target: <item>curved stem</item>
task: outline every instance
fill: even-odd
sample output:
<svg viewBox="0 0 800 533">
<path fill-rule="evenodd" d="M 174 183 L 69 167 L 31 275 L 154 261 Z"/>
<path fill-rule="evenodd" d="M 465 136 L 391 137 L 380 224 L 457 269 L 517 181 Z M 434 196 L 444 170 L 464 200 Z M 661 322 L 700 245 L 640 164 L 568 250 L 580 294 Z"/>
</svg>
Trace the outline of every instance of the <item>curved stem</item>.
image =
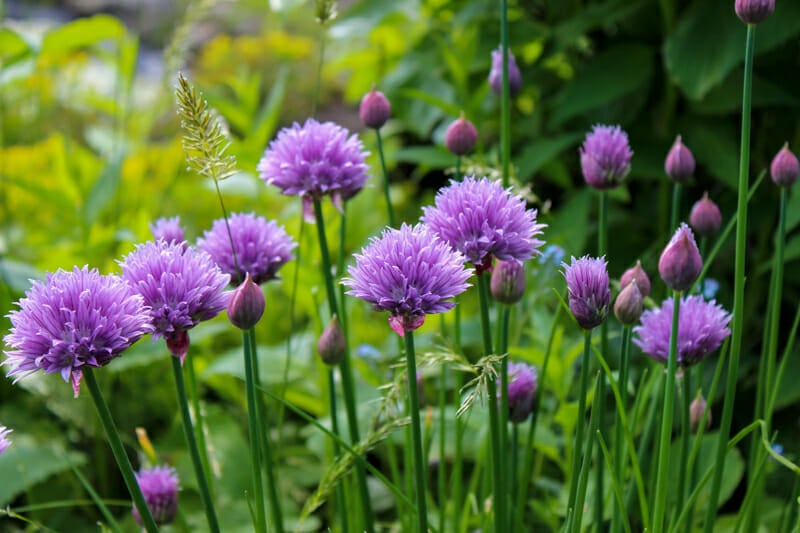
<svg viewBox="0 0 800 533">
<path fill-rule="evenodd" d="M 748 25 L 747 32 L 743 89 L 742 120 L 738 191 L 735 261 L 734 300 L 730 359 L 723 410 L 716 449 L 716 457 L 710 495 L 705 518 L 704 533 L 712 533 L 721 484 L 724 459 L 727 449 L 726 445 L 730 432 L 738 374 L 739 357 L 741 349 L 744 306 L 744 294 L 747 224 L 747 200 L 750 148 L 750 118 L 752 87 L 752 77 L 755 35 L 755 25 Z"/>
<path fill-rule="evenodd" d="M 427 519 L 425 471 L 426 471 L 423 457 L 421 427 L 419 412 L 419 403 L 416 376 L 416 367 L 413 331 L 406 331 L 404 336 L 406 356 L 407 380 L 409 399 L 409 408 L 412 421 L 413 454 L 415 474 L 415 483 L 417 510 L 419 533 L 428 533 Z"/>
<path fill-rule="evenodd" d="M 131 496 L 145 528 L 148 533 L 157 533 L 159 529 L 155 522 L 143 496 L 132 467 L 106 402 L 98 385 L 91 367 L 84 366 L 82 371 L 84 380 L 88 387 L 114 456 L 127 488 Z"/>
<path fill-rule="evenodd" d="M 677 352 L 678 330 L 681 296 L 681 291 L 673 291 L 673 312 L 670 339 L 670 349 L 667 366 L 667 373 L 664 394 L 664 401 L 662 415 L 662 420 L 658 450 L 658 465 L 656 475 L 656 487 L 653 519 L 651 524 L 654 533 L 660 533 L 663 529 L 663 525 L 667 496 L 667 480 L 669 476 L 670 443 L 672 434 L 675 388 L 675 379 L 677 367 Z"/>
<path fill-rule="evenodd" d="M 383 182 L 383 187 L 384 195 L 387 207 L 387 211 L 389 224 L 390 227 L 395 227 L 395 220 L 394 213 L 391 201 L 389 177 L 386 165 L 380 129 L 376 129 L 377 145 L 384 179 Z"/>
<path fill-rule="evenodd" d="M 216 533 L 220 531 L 215 509 L 211 497 L 194 431 L 186 397 L 186 392 L 181 364 L 178 358 L 170 356 L 175 381 L 179 407 L 181 412 L 185 436 L 189 450 L 202 501 L 210 531 Z"/>
</svg>

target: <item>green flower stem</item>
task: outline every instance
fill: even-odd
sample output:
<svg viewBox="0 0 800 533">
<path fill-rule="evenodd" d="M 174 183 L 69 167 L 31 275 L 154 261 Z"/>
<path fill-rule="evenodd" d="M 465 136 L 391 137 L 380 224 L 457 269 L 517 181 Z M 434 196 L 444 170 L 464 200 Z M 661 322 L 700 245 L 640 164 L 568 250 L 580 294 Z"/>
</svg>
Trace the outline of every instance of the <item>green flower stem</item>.
<svg viewBox="0 0 800 533">
<path fill-rule="evenodd" d="M 263 483 L 263 471 L 261 461 L 261 440 L 262 428 L 259 421 L 259 411 L 255 383 L 252 345 L 246 331 L 242 331 L 243 338 L 246 394 L 248 418 L 248 428 L 251 459 L 254 504 L 255 508 L 255 530 L 261 533 L 266 533 L 267 529 Z"/>
<path fill-rule="evenodd" d="M 439 459 L 437 476 L 439 504 L 439 526 L 438 531 L 444 532 L 446 512 L 446 455 L 445 451 L 446 439 L 446 432 L 445 428 L 446 418 L 446 365 L 442 364 L 440 369 L 439 382 Z"/>
<path fill-rule="evenodd" d="M 663 396 L 665 378 L 663 375 L 658 381 L 658 387 L 652 398 L 645 425 L 645 429 L 637 448 L 637 459 L 643 472 L 647 469 L 651 458 L 651 441 L 653 440 L 657 425 L 658 405 L 659 405 L 658 398 Z M 625 500 L 627 509 L 633 508 L 633 499 L 636 494 L 636 486 L 629 486 Z"/>
<path fill-rule="evenodd" d="M 262 388 L 258 363 L 257 347 L 254 328 L 250 328 L 246 333 L 250 345 L 253 376 L 254 392 L 256 396 L 256 406 L 258 410 L 256 418 L 258 435 L 261 435 L 261 445 L 263 457 L 263 462 L 266 466 L 266 474 L 267 488 L 273 525 L 279 533 L 284 531 L 282 512 L 277 487 L 277 480 L 278 466 L 274 459 L 270 434 L 268 427 L 266 405 L 263 397 L 259 392 Z"/>
<path fill-rule="evenodd" d="M 110 411 L 99 387 L 91 367 L 83 366 L 83 378 L 89 390 L 119 469 L 128 490 L 139 513 L 145 529 L 149 533 L 157 533 L 159 529 L 155 522 L 143 496 L 135 476 L 133 469 L 111 415 Z"/>
<path fill-rule="evenodd" d="M 628 378 L 630 362 L 630 351 L 632 328 L 624 324 L 622 331 L 619 378 L 618 385 L 623 407 L 627 407 Z M 614 452 L 614 467 L 616 471 L 616 475 L 618 479 L 625 479 L 624 475 L 626 463 L 623 450 L 623 433 L 621 417 L 617 411 L 615 429 Z M 611 532 L 614 533 L 621 531 L 623 521 L 619 507 L 615 506 L 613 515 Z"/>
<path fill-rule="evenodd" d="M 579 476 L 579 486 L 575 503 L 571 515 L 569 532 L 580 532 L 583 518 L 583 505 L 585 498 L 588 483 L 589 473 L 591 469 L 591 460 L 599 416 L 597 409 L 593 409 L 590 417 L 589 428 L 589 436 L 584 444 L 583 458 Z M 600 392 L 600 383 L 603 378 L 602 373 L 598 373 L 595 385 L 594 395 L 595 399 Z"/>
<path fill-rule="evenodd" d="M 319 52 L 319 61 L 317 65 L 316 81 L 313 95 L 311 116 L 316 118 L 321 91 L 326 40 L 326 27 L 323 23 L 320 27 Z"/>
<path fill-rule="evenodd" d="M 209 529 L 213 533 L 219 533 L 220 528 L 203 467 L 199 450 L 188 405 L 185 385 L 181 363 L 178 358 L 170 356 L 176 387 L 178 402 L 182 418 L 184 431 L 200 493 L 202 503 L 205 511 Z"/>
<path fill-rule="evenodd" d="M 672 234 L 677 228 L 679 218 L 681 194 L 682 188 L 680 182 L 674 182 L 673 185 L 671 209 L 670 226 L 668 229 L 668 234 Z"/>
<path fill-rule="evenodd" d="M 418 533 L 427 533 L 428 529 L 427 522 L 426 489 L 426 471 L 422 448 L 422 440 L 418 393 L 416 377 L 416 367 L 413 331 L 405 331 L 404 339 L 405 343 L 409 408 L 412 421 L 411 425 L 413 442 L 413 461 L 415 473 L 415 487 L 417 508 L 418 528 Z"/>
<path fill-rule="evenodd" d="M 741 350 L 744 307 L 744 294 L 747 224 L 747 200 L 750 148 L 750 119 L 752 88 L 752 75 L 756 25 L 749 24 L 747 28 L 743 90 L 742 121 L 738 192 L 735 261 L 734 300 L 730 358 L 723 411 L 720 421 L 720 427 L 716 449 L 716 457 L 710 495 L 705 518 L 704 533 L 712 533 L 721 484 L 724 459 L 727 451 L 727 442 L 730 432 L 738 374 L 739 358 Z"/>
<path fill-rule="evenodd" d="M 676 375 L 677 367 L 677 349 L 679 314 L 680 310 L 681 291 L 673 291 L 673 311 L 670 341 L 670 348 L 667 366 L 667 372 L 662 411 L 660 438 L 658 449 L 658 465 L 656 475 L 656 489 L 654 503 L 654 512 L 651 524 L 654 533 L 661 533 L 664 529 L 664 517 L 667 500 L 667 483 L 669 475 L 670 444 L 672 433 Z"/>
<path fill-rule="evenodd" d="M 586 396 L 588 387 L 589 375 L 590 355 L 592 350 L 591 345 L 591 340 L 592 330 L 584 330 L 584 350 L 581 365 L 580 386 L 578 400 L 578 406 L 575 438 L 572 453 L 572 463 L 570 471 L 570 491 L 568 501 L 567 509 L 568 517 L 574 510 L 578 489 L 579 471 L 581 460 L 580 448 L 584 441 L 586 401 Z"/>
<path fill-rule="evenodd" d="M 330 258 L 325 231 L 325 225 L 320 198 L 314 197 L 313 203 L 322 262 L 322 268 L 330 314 L 339 316 Z M 351 367 L 349 350 L 347 348 L 340 368 L 350 439 L 353 444 L 360 442 L 356 405 L 354 380 Z M 365 530 L 369 533 L 374 532 L 374 520 L 371 507 L 370 494 L 367 486 L 365 469 L 361 463 L 356 464 L 356 473 L 360 496 Z M 346 321 L 342 323 L 346 335 Z"/>
<path fill-rule="evenodd" d="M 335 375 L 332 367 L 328 367 L 328 386 L 330 413 L 333 434 L 338 436 L 341 435 L 339 427 L 337 409 L 337 403 L 335 389 Z M 345 500 L 345 492 L 342 483 L 337 483 L 335 490 L 336 508 L 343 532 L 350 531 L 349 526 L 347 508 Z M 332 441 L 334 459 L 340 455 L 340 447 L 337 441 Z"/>
<path fill-rule="evenodd" d="M 502 171 L 502 183 L 504 188 L 509 187 L 510 177 L 510 101 L 508 52 L 509 48 L 508 11 L 508 4 L 507 0 L 501 0 L 501 45 L 503 57 L 502 60 L 502 84 L 501 107 L 501 149 Z"/>
<path fill-rule="evenodd" d="M 395 220 L 394 213 L 391 201 L 389 177 L 386 165 L 381 134 L 380 129 L 376 129 L 377 145 L 384 179 L 383 182 L 383 187 L 384 195 L 387 207 L 389 226 L 395 227 Z"/>
<path fill-rule="evenodd" d="M 202 463 L 211 496 L 213 501 L 214 488 L 213 487 L 213 478 L 207 451 L 208 449 L 205 437 L 205 422 L 201 408 L 193 359 L 188 357 L 184 366 L 186 370 L 188 385 L 187 390 L 196 422 L 194 428 L 195 436 L 197 440 Z"/>
<path fill-rule="evenodd" d="M 503 467 L 505 488 L 508 493 L 513 495 L 516 468 L 509 469 L 509 463 L 505 460 L 508 456 L 508 423 L 509 403 L 508 390 L 509 386 L 508 363 L 508 358 L 507 354 L 508 348 L 509 324 L 510 307 L 506 305 L 501 308 L 498 341 L 498 352 L 504 356 L 501 362 L 500 374 L 501 382 L 499 416 L 501 457 L 504 461 Z M 509 520 L 511 519 L 511 511 L 512 497 L 506 501 L 506 507 L 504 511 Z M 515 453 L 512 448 L 511 453 Z"/>
<path fill-rule="evenodd" d="M 690 423 L 690 408 L 692 400 L 691 383 L 691 368 L 686 368 L 683 370 L 682 389 L 681 420 L 680 451 L 679 472 L 675 509 L 678 513 L 682 508 L 689 489 L 687 475 L 688 471 L 687 466 L 687 461 L 689 453 L 689 444 L 691 432 Z"/>
<path fill-rule="evenodd" d="M 595 522 L 600 528 L 603 522 L 605 485 L 604 478 L 605 461 L 602 455 L 602 450 L 599 445 L 597 449 L 596 474 Z M 599 209 L 598 238 L 598 256 L 608 256 L 608 195 L 606 190 L 600 192 Z M 605 408 L 606 386 L 605 377 L 601 372 L 599 379 L 598 396 L 595 397 L 593 411 L 597 412 L 599 430 L 602 435 L 605 431 Z M 601 343 L 601 352 L 604 358 L 608 358 L 608 321 L 606 320 L 600 325 Z M 590 433 L 590 438 L 594 439 L 594 434 Z"/>
<path fill-rule="evenodd" d="M 497 394 L 497 385 L 495 379 L 487 379 L 487 386 L 490 432 L 490 442 L 492 458 L 493 505 L 494 515 L 494 532 L 506 532 L 506 517 L 507 501 L 505 497 L 504 467 L 502 445 Z M 490 298 L 488 284 L 488 277 L 484 274 L 477 275 L 480 307 L 481 325 L 485 355 L 493 355 L 492 339 L 489 315 Z"/>
<path fill-rule="evenodd" d="M 764 396 L 767 400 L 770 392 L 778 385 L 775 381 L 775 368 L 778 346 L 781 300 L 783 281 L 785 240 L 786 230 L 787 189 L 782 187 L 780 191 L 779 222 L 775 243 L 775 258 L 773 270 L 775 295 L 771 304 L 769 328 L 770 332 L 767 357 L 767 367 L 766 388 L 764 392 Z M 764 412 L 764 417 L 768 433 L 771 429 L 772 409 Z"/>
</svg>

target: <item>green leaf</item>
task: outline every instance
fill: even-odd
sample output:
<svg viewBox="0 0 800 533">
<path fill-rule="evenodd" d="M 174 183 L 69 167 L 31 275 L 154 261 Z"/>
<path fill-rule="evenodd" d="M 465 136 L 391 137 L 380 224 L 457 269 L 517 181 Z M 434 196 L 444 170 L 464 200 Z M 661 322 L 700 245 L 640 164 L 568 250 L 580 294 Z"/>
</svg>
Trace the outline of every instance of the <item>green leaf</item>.
<svg viewBox="0 0 800 533">
<path fill-rule="evenodd" d="M 455 164 L 455 157 L 443 148 L 423 146 L 412 146 L 398 149 L 393 156 L 395 160 L 401 162 L 408 162 L 426 166 L 429 168 L 446 168 Z"/>
<path fill-rule="evenodd" d="M 713 89 L 700 101 L 692 106 L 693 110 L 700 114 L 715 115 L 723 115 L 733 113 L 738 114 L 741 108 L 742 98 L 742 81 L 743 71 L 737 68 L 726 78 L 724 82 Z M 752 91 L 752 104 L 753 108 L 772 106 L 791 107 L 800 107 L 800 99 L 780 85 L 754 75 Z"/>
<path fill-rule="evenodd" d="M 0 260 L 0 280 L 14 291 L 18 293 L 23 293 L 31 288 L 31 279 L 36 279 L 40 280 L 44 279 L 44 274 L 40 271 L 30 264 L 14 260 L 4 256 Z"/>
<path fill-rule="evenodd" d="M 557 137 L 537 140 L 530 142 L 517 159 L 519 177 L 522 182 L 526 182 L 533 178 L 533 175 L 544 165 L 556 158 L 565 150 L 577 142 L 581 138 L 582 134 L 578 133 L 569 133 Z"/>
<path fill-rule="evenodd" d="M 654 57 L 653 51 L 647 46 L 629 44 L 625 46 L 615 46 L 593 59 L 565 88 L 557 97 L 551 125 L 555 127 L 572 118 L 585 112 L 605 105 L 643 87 L 649 82 L 653 71 Z"/>
<path fill-rule="evenodd" d="M 735 190 L 738 185 L 738 162 L 739 158 L 738 133 L 726 125 L 709 121 L 696 120 L 686 126 L 683 138 L 691 147 L 697 161 L 701 163 L 705 169 L 720 181 Z"/>
<path fill-rule="evenodd" d="M 120 183 L 121 178 L 122 162 L 119 157 L 107 163 L 94 183 L 88 195 L 83 209 L 84 219 L 87 226 L 92 226 L 98 217 L 114 200 Z"/>
<path fill-rule="evenodd" d="M 738 448 L 734 448 L 725 455 L 721 485 L 719 493 L 718 506 L 722 506 L 731 496 L 741 480 L 744 472 L 744 461 Z M 716 456 L 716 446 L 718 438 L 718 432 L 714 431 L 703 435 L 696 464 L 699 479 L 709 466 L 713 466 Z M 708 501 L 711 487 L 708 482 L 700 492 L 697 499 L 697 510 L 705 509 Z M 675 445 L 671 447 L 671 465 L 678 465 L 680 447 Z M 678 468 L 673 468 L 674 484 L 677 484 Z"/>
<path fill-rule="evenodd" d="M 65 54 L 83 48 L 89 47 L 109 39 L 119 39 L 125 35 L 126 31 L 124 24 L 117 18 L 103 14 L 85 18 L 81 18 L 58 27 L 48 32 L 44 37 L 40 53 L 44 56 Z"/>
<path fill-rule="evenodd" d="M 86 463 L 86 456 L 78 452 L 66 452 L 63 446 L 53 439 L 49 439 L 45 442 L 37 442 L 32 438 L 26 435 L 12 433 L 12 444 L 0 457 L 0 477 L 3 481 L 0 485 L 0 506 L 4 506 L 10 503 L 16 496 L 53 475 L 70 469 L 70 465 L 64 457 L 65 453 L 72 464 L 78 466 Z"/>
<path fill-rule="evenodd" d="M 412 88 L 406 88 L 398 91 L 399 95 L 406 97 L 410 99 L 420 101 L 431 105 L 439 109 L 448 115 L 454 116 L 458 116 L 461 110 L 458 105 L 454 104 L 449 100 L 442 97 L 439 97 L 429 92 L 420 89 Z"/>
<path fill-rule="evenodd" d="M 12 64 L 25 59 L 31 55 L 32 50 L 24 38 L 9 28 L 0 28 L 0 64 L 4 69 Z"/>
</svg>

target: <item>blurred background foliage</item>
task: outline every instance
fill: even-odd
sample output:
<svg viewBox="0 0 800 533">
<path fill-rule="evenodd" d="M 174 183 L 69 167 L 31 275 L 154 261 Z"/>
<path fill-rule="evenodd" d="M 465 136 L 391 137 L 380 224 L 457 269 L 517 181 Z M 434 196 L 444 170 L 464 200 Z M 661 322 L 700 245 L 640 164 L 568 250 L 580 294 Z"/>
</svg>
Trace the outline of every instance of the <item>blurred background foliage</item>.
<svg viewBox="0 0 800 533">
<path fill-rule="evenodd" d="M 300 203 L 264 186 L 256 176 L 256 163 L 276 130 L 311 115 L 322 36 L 326 36 L 318 117 L 358 131 L 372 154 L 373 184 L 348 204 L 347 252 L 357 250 L 384 225 L 374 133 L 362 130 L 356 110 L 360 98 L 374 83 L 393 102 L 392 118 L 383 131 L 395 205 L 402 219 L 413 222 L 454 171 L 453 157 L 442 146 L 446 127 L 462 110 L 481 132 L 477 151 L 464 162 L 468 172 L 495 175 L 498 167 L 499 101 L 487 87 L 490 53 L 499 43 L 499 3 L 492 0 L 342 1 L 337 19 L 324 29 L 315 22 L 313 4 L 302 0 L 70 2 L 5 2 L 0 39 L 0 314 L 6 315 L 34 279 L 56 269 L 88 264 L 106 272 L 119 271 L 115 261 L 150 236 L 148 224 L 159 217 L 179 215 L 191 242 L 220 215 L 213 185 L 186 171 L 173 95 L 177 69 L 183 70 L 218 112 L 228 129 L 241 172 L 220 185 L 230 211 L 252 211 L 278 221 L 301 242 L 298 261 L 284 267 L 282 281 L 267 286 L 268 312 L 258 329 L 265 382 L 311 414 L 325 418 L 325 382 L 312 350 L 320 325 L 321 283 L 313 235 L 301 222 Z M 676 134 L 680 133 L 699 161 L 696 176 L 684 190 L 681 216 L 707 190 L 728 220 L 735 204 L 744 27 L 733 14 L 732 0 L 511 0 L 509 42 L 522 71 L 523 89 L 512 103 L 512 177 L 547 223 L 546 240 L 575 256 L 594 252 L 596 199 L 581 179 L 577 150 L 586 131 L 595 123 L 619 123 L 628 132 L 635 155 L 627 184 L 612 193 L 609 263 L 614 278 L 640 257 L 651 277 L 668 234 L 669 184 L 662 163 Z M 0 422 L 15 429 L 15 451 L 0 458 L 0 479 L 15 479 L 0 489 L 0 505 L 21 505 L 84 497 L 68 465 L 81 466 L 104 496 L 125 498 L 87 398 L 71 401 L 68 388 L 54 376 L 0 381 Z M 249 517 L 244 498 L 244 397 L 237 339 L 221 317 L 193 332 L 193 354 L 203 387 L 227 531 L 248 530 Z M 779 0 L 775 14 L 758 29 L 755 66 L 752 176 L 762 172 L 785 141 L 800 148 L 800 2 Z M 177 464 L 182 476 L 185 519 L 192 529 L 203 520 L 180 433 L 171 383 L 163 381 L 167 354 L 161 345 L 143 341 L 101 375 L 114 400 L 113 409 L 133 451 L 135 426 L 146 427 L 163 459 Z M 554 526 L 564 511 L 559 488 L 569 464 L 561 452 L 577 418 L 568 394 L 581 339 L 568 321 L 558 333 L 543 408 L 548 411 L 538 439 L 546 458 L 532 511 L 535 522 Z M 766 180 L 752 199 L 748 261 L 747 318 L 737 420 L 748 421 L 762 332 L 778 191 Z M 294 516 L 326 465 L 324 439 L 288 414 L 281 428 L 282 491 L 289 516 Z M 371 325 L 384 320 L 356 302 L 349 303 L 365 425 L 398 348 L 388 329 Z M 518 316 L 513 355 L 540 364 L 555 302 L 549 287 L 563 288 L 555 263 L 544 261 L 529 269 L 530 292 Z M 800 273 L 790 267 L 800 256 L 800 198 L 791 195 L 783 312 L 788 326 L 797 302 Z M 777 419 L 785 449 L 797 449 L 800 365 L 789 365 Z M 90 505 L 35 511 L 30 516 L 57 530 L 91 529 L 98 516 Z M 717 298 L 731 308 L 732 242 L 710 272 L 721 283 Z M 421 346 L 436 346 L 438 326 L 432 319 L 422 331 Z M 328 207 L 330 240 L 337 247 L 340 217 Z M 741 469 L 731 468 L 725 485 L 729 495 L 740 485 Z M 389 511 L 393 501 L 376 487 L 376 510 Z M 478 339 L 468 334 L 465 341 L 477 351 Z M 293 309 L 290 294 L 299 285 Z"/>
</svg>

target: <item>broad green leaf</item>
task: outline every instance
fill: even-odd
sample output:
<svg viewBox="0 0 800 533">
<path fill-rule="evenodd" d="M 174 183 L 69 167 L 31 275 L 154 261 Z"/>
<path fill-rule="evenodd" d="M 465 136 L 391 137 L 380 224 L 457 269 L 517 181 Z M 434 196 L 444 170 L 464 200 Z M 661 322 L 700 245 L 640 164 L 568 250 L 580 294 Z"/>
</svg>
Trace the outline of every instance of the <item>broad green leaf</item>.
<svg viewBox="0 0 800 533">
<path fill-rule="evenodd" d="M 689 143 L 697 161 L 702 164 L 705 170 L 723 183 L 735 190 L 738 184 L 738 162 L 739 158 L 738 133 L 723 123 L 697 120 L 686 125 L 683 135 L 685 142 Z"/>
<path fill-rule="evenodd" d="M 9 28 L 4 27 L 0 29 L 0 67 L 6 68 L 12 64 L 31 56 L 32 50 L 24 38 Z"/>
<path fill-rule="evenodd" d="M 45 275 L 32 265 L 3 256 L 0 260 L 0 280 L 14 291 L 21 294 L 30 289 L 32 279 L 43 280 Z"/>
<path fill-rule="evenodd" d="M 101 213 L 108 208 L 115 198 L 120 184 L 122 161 L 119 157 L 113 160 L 108 162 L 98 177 L 90 190 L 83 209 L 84 220 L 87 226 L 92 226 Z"/>
<path fill-rule="evenodd" d="M 529 181 L 538 170 L 544 165 L 551 160 L 558 157 L 562 152 L 574 144 L 581 138 L 582 134 L 578 133 L 568 133 L 554 138 L 535 140 L 531 141 L 516 160 L 520 181 L 525 182 Z"/>
<path fill-rule="evenodd" d="M 443 148 L 423 146 L 409 146 L 396 151 L 394 157 L 396 161 L 415 163 L 430 168 L 445 168 L 455 165 L 455 156 L 448 152 Z"/>
<path fill-rule="evenodd" d="M 718 501 L 718 506 L 722 506 L 731 496 L 741 480 L 744 473 L 744 461 L 738 448 L 733 448 L 725 457 Z M 718 438 L 718 432 L 714 431 L 703 435 L 696 464 L 699 479 L 709 466 L 713 465 L 716 457 L 716 446 Z M 671 447 L 671 460 L 670 464 L 674 466 L 671 473 L 673 477 L 673 486 L 677 485 L 679 458 L 680 446 L 675 445 Z M 710 491 L 710 483 L 707 483 L 700 492 L 697 499 L 697 508 L 700 515 L 707 504 Z"/>
<path fill-rule="evenodd" d="M 653 71 L 654 59 L 653 51 L 649 47 L 631 44 L 624 46 L 615 46 L 593 59 L 575 77 L 556 98 L 552 121 L 554 127 L 580 114 L 607 104 L 637 90 L 641 90 L 650 80 Z"/>
<path fill-rule="evenodd" d="M 119 39 L 125 35 L 126 31 L 124 24 L 118 19 L 109 15 L 101 14 L 79 19 L 57 27 L 45 35 L 40 53 L 42 56 L 55 55 L 69 53 L 78 49 L 89 47 L 109 39 Z"/>
<path fill-rule="evenodd" d="M 710 115 L 722 115 L 740 112 L 742 100 L 742 82 L 743 70 L 737 68 L 719 85 L 713 89 L 699 102 L 692 105 L 692 109 L 698 113 Z M 752 104 L 753 108 L 772 106 L 790 107 L 797 108 L 800 104 L 799 98 L 779 85 L 754 75 L 752 94 Z"/>
<path fill-rule="evenodd" d="M 458 116 L 461 110 L 458 105 L 452 103 L 452 100 L 444 97 L 440 97 L 424 90 L 413 88 L 406 88 L 398 91 L 398 94 L 407 98 L 420 101 L 431 105 L 439 109 L 448 115 L 454 116 Z"/>
</svg>

